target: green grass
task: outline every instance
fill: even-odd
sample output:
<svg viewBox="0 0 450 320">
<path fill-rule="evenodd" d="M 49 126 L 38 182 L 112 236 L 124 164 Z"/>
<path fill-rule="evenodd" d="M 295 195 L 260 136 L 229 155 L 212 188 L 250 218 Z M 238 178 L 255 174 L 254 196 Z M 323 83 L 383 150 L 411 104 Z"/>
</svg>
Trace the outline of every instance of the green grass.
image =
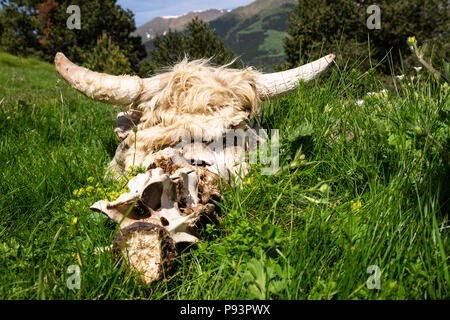
<svg viewBox="0 0 450 320">
<path fill-rule="evenodd" d="M 438 85 L 422 71 L 421 79 L 397 81 L 387 95 L 366 96 L 365 92 L 383 89 L 372 74 L 362 75 L 335 67 L 326 76 L 311 84 L 302 84 L 296 93 L 264 105 L 263 128 L 280 128 L 280 166 L 284 168 L 277 175 L 265 176 L 260 174 L 261 166 L 254 166 L 242 187 L 224 189 L 220 223 L 208 225 L 201 230 L 203 242 L 181 249 L 181 253 L 168 280 L 154 283 L 147 287 L 138 282 L 124 264 L 115 263 L 108 252 L 93 254 L 94 248 L 111 245 L 117 230 L 116 225 L 103 216 L 88 209 L 89 205 L 103 196 L 101 187 L 111 193 L 120 187 L 106 184 L 102 178 L 118 143 L 113 131 L 117 107 L 92 102 L 58 79 L 53 66 L 0 53 L 0 292 L 0 299 L 354 299 L 450 299 L 450 286 L 448 264 L 449 238 L 449 168 L 443 152 L 449 149 L 449 86 Z M 69 290 L 66 285 L 68 266 L 81 263 L 81 290 Z M 370 290 L 366 285 L 369 265 L 377 265 L 381 270 L 381 289 Z M 73 192 L 81 188 L 85 193 L 75 197 Z M 364 105 L 356 105 L 357 99 L 364 99 Z M 76 216 L 79 222 L 70 224 Z"/>
</svg>

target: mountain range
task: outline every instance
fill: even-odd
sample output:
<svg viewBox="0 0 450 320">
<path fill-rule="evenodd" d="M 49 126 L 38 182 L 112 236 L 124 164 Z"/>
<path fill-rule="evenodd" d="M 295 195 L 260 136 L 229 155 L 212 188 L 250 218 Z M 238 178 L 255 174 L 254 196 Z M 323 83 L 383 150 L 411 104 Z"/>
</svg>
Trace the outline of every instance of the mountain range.
<svg viewBox="0 0 450 320">
<path fill-rule="evenodd" d="M 223 9 L 222 10 L 214 9 L 208 9 L 210 10 L 198 11 L 194 11 L 178 16 L 169 16 L 157 17 L 144 24 L 136 29 L 136 31 L 131 35 L 135 36 L 137 35 L 142 37 L 144 43 L 153 39 L 157 35 L 164 35 L 169 29 L 174 30 L 182 30 L 186 24 L 190 22 L 194 17 L 198 17 L 207 22 L 215 19 L 230 11 Z"/>
<path fill-rule="evenodd" d="M 266 69 L 272 69 L 273 64 L 279 64 L 284 62 L 283 40 L 287 35 L 288 24 L 287 23 L 287 12 L 292 10 L 295 6 L 298 0 L 258 0 L 246 6 L 238 8 L 211 21 L 210 26 L 215 29 L 219 37 L 225 40 L 227 46 L 235 52 L 247 64 L 258 68 L 262 66 Z"/>
<path fill-rule="evenodd" d="M 211 28 L 215 29 L 218 36 L 223 39 L 229 48 L 243 60 L 246 65 L 262 68 L 269 71 L 273 70 L 273 65 L 284 63 L 283 39 L 287 36 L 287 13 L 295 7 L 298 0 L 257 0 L 249 5 L 237 8 L 231 11 L 214 9 L 203 11 L 195 11 L 178 17 L 158 17 L 139 27 L 134 34 L 140 35 L 148 50 L 153 49 L 152 40 L 156 34 L 163 35 L 170 29 L 181 31 L 187 23 L 197 16 L 210 24 Z"/>
</svg>

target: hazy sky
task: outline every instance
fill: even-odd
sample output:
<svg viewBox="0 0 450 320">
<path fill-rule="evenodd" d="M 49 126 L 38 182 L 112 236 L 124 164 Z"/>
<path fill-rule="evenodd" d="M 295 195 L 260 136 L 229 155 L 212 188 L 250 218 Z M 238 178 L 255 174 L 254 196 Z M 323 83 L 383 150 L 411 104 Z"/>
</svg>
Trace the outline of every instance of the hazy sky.
<svg viewBox="0 0 450 320">
<path fill-rule="evenodd" d="M 135 15 L 136 26 L 139 26 L 158 16 L 172 16 L 181 15 L 195 10 L 218 9 L 232 9 L 249 4 L 256 0 L 227 0 L 223 1 L 201 0 L 118 0 L 118 2 L 123 8 L 130 9 Z"/>
</svg>

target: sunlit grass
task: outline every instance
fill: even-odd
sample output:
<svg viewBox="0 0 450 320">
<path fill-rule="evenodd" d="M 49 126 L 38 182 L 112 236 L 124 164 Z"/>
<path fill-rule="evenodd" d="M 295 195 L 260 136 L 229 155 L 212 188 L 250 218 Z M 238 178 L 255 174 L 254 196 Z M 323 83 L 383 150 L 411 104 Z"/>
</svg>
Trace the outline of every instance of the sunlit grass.
<svg viewBox="0 0 450 320">
<path fill-rule="evenodd" d="M 0 273 L 0 299 L 368 299 L 449 298 L 448 248 L 449 166 L 441 150 L 449 151 L 449 88 L 427 78 L 425 71 L 415 78 L 393 79 L 397 85 L 385 93 L 374 75 L 334 67 L 326 76 L 311 84 L 302 84 L 297 92 L 281 99 L 265 104 L 261 124 L 265 129 L 280 128 L 280 173 L 272 176 L 260 175 L 261 165 L 255 165 L 241 187 L 224 189 L 220 223 L 206 225 L 201 231 L 203 242 L 186 248 L 180 248 L 181 253 L 166 281 L 156 282 L 147 287 L 137 282 L 124 264 L 113 262 L 109 251 L 94 253 L 94 248 L 110 246 L 118 227 L 104 216 L 87 209 L 94 201 L 117 196 L 124 186 L 121 182 L 112 185 L 104 180 L 105 168 L 114 154 L 118 142 L 113 131 L 117 107 L 92 102 L 60 81 L 51 65 L 0 53 Z M 69 290 L 66 285 L 69 265 L 79 265 L 81 269 L 81 290 Z M 381 271 L 381 289 L 368 289 L 366 282 L 370 275 L 366 272 L 370 265 L 378 265 Z M 367 92 L 380 92 L 368 97 Z"/>
</svg>

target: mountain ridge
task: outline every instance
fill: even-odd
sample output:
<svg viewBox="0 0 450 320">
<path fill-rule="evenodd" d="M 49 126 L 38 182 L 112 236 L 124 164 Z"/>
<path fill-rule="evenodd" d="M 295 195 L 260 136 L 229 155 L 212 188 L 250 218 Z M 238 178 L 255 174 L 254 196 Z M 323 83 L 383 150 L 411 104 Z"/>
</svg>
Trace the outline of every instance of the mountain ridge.
<svg viewBox="0 0 450 320">
<path fill-rule="evenodd" d="M 284 63 L 285 57 L 283 46 L 283 40 L 287 35 L 288 24 L 287 23 L 287 12 L 292 10 L 297 3 L 297 0 L 257 0 L 246 6 L 237 8 L 211 21 L 210 22 L 210 27 L 216 30 L 218 36 L 224 40 L 229 48 L 239 56 L 247 64 L 258 68 L 262 67 L 267 70 L 272 71 L 274 65 Z"/>
<path fill-rule="evenodd" d="M 211 14 L 205 15 L 196 15 L 210 24 L 211 28 L 216 30 L 217 36 L 223 40 L 226 44 L 246 65 L 264 69 L 267 71 L 272 71 L 274 65 L 283 64 L 285 61 L 285 55 L 283 45 L 283 40 L 288 34 L 287 12 L 292 10 L 297 5 L 297 0 L 257 0 L 247 5 L 239 7 L 233 10 L 226 12 L 224 10 L 210 9 Z M 138 28 L 147 50 L 153 50 L 152 35 L 143 34 L 142 31 L 152 29 L 154 32 L 159 31 L 155 27 L 151 27 L 150 22 L 159 22 L 163 21 L 166 25 L 166 29 L 154 34 L 164 35 L 164 31 L 168 30 L 167 24 L 173 19 L 170 17 L 159 17 L 152 20 Z M 178 20 L 182 17 L 176 17 L 178 24 L 178 29 L 171 27 L 171 29 L 181 30 L 195 15 L 184 15 L 184 20 Z"/>
<path fill-rule="evenodd" d="M 207 9 L 209 10 L 195 11 L 191 11 L 185 14 L 177 16 L 163 16 L 154 18 L 137 28 L 135 32 L 132 33 L 133 36 L 141 36 L 143 43 L 147 42 L 153 39 L 157 35 L 163 35 L 170 29 L 179 31 L 183 29 L 185 25 L 191 21 L 194 17 L 198 17 L 202 19 L 206 22 L 213 20 L 230 11 L 229 10 L 223 9 Z"/>
</svg>

